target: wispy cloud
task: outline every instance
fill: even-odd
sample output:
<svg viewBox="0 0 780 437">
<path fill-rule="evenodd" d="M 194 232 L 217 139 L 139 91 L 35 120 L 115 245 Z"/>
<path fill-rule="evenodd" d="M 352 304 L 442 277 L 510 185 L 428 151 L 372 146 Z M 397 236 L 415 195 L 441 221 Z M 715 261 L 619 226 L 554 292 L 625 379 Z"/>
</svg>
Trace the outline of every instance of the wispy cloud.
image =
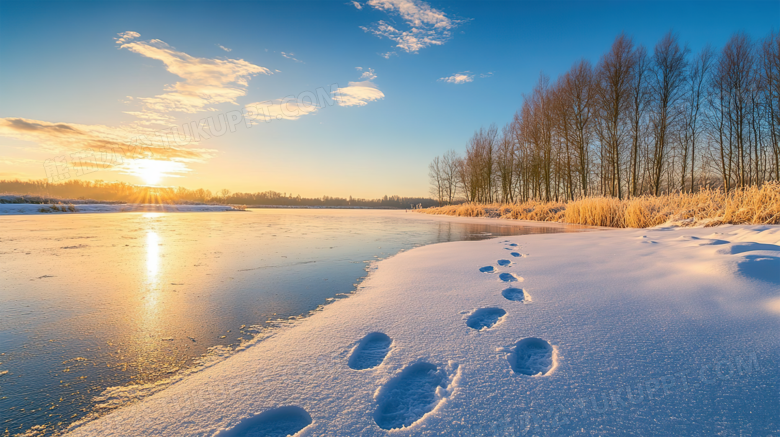
<svg viewBox="0 0 780 437">
<path fill-rule="evenodd" d="M 315 102 L 304 100 L 299 100 L 298 98 L 290 96 L 285 98 L 252 103 L 246 105 L 249 116 L 258 121 L 281 120 L 296 120 L 302 116 L 314 113 L 320 108 Z"/>
<path fill-rule="evenodd" d="M 231 49 L 226 47 L 218 44 L 217 46 L 223 50 L 227 52 L 231 52 L 233 50 Z"/>
<path fill-rule="evenodd" d="M 127 42 L 129 33 L 135 38 L 140 36 L 136 32 L 124 32 L 116 39 L 122 48 L 149 58 L 162 61 L 168 71 L 178 76 L 184 80 L 167 87 L 165 93 L 152 97 L 143 97 L 137 98 L 146 106 L 145 110 L 160 113 L 175 111 L 194 113 L 207 109 L 211 106 L 222 103 L 236 104 L 236 98 L 246 95 L 246 88 L 251 77 L 258 74 L 273 74 L 266 68 L 255 65 L 241 59 L 211 59 L 194 57 L 176 50 L 161 40 L 139 41 Z"/>
<path fill-rule="evenodd" d="M 369 68 L 364 71 L 363 71 L 361 67 L 356 67 L 361 69 L 357 71 L 362 71 L 362 73 L 359 79 L 360 80 L 373 80 L 377 77 L 373 69 Z"/>
<path fill-rule="evenodd" d="M 397 28 L 382 20 L 369 27 L 360 27 L 365 31 L 380 37 L 387 38 L 397 43 L 397 47 L 409 53 L 415 53 L 424 48 L 434 45 L 441 45 L 451 38 L 452 30 L 463 21 L 450 19 L 446 14 L 434 8 L 420 0 L 370 0 L 366 3 L 375 9 L 399 16 L 404 22 L 404 29 Z M 387 58 L 391 55 L 388 53 L 382 56 Z"/>
<path fill-rule="evenodd" d="M 472 82 L 474 78 L 474 75 L 467 71 L 465 72 L 457 73 L 447 77 L 443 77 L 437 80 L 444 82 L 455 84 L 460 84 L 470 82 Z"/>
<path fill-rule="evenodd" d="M 140 33 L 132 31 L 127 31 L 125 32 L 119 33 L 117 37 L 114 38 L 117 44 L 123 44 L 126 42 L 136 38 L 140 37 Z"/>
<path fill-rule="evenodd" d="M 136 156 L 140 153 L 154 157 L 154 159 L 164 161 L 190 162 L 203 161 L 214 155 L 215 150 L 171 146 L 160 137 L 149 135 L 139 137 L 135 131 L 125 128 L 116 128 L 100 125 L 85 125 L 70 123 L 56 123 L 20 118 L 0 118 L 0 135 L 37 143 L 45 150 L 53 154 L 61 154 L 80 153 L 86 150 L 130 156 Z"/>
<path fill-rule="evenodd" d="M 297 59 L 294 57 L 294 53 L 291 53 L 281 52 L 282 56 L 288 59 L 292 60 L 296 62 L 302 63 L 304 62 Z"/>
<path fill-rule="evenodd" d="M 351 4 L 359 10 L 362 10 L 363 6 L 362 4 L 356 1 L 352 1 Z"/>
</svg>

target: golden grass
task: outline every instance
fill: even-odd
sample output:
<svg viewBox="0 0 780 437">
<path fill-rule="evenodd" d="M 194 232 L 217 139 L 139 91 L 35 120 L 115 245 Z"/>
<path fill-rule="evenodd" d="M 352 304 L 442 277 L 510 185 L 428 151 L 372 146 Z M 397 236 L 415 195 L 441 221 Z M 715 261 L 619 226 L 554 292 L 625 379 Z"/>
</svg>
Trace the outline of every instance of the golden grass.
<svg viewBox="0 0 780 437">
<path fill-rule="evenodd" d="M 542 221 L 622 228 L 643 228 L 667 224 L 690 226 L 696 225 L 713 226 L 721 224 L 780 224 L 780 182 L 770 182 L 761 186 L 739 189 L 726 193 L 721 190 L 705 190 L 695 193 L 675 193 L 659 196 L 644 196 L 623 200 L 607 197 L 590 197 L 564 203 L 530 201 L 517 204 L 477 204 L 471 203 L 430 208 L 417 210 L 422 213 L 472 217 L 491 217 L 508 219 Z"/>
<path fill-rule="evenodd" d="M 65 205 L 61 203 L 56 204 L 52 204 L 39 208 L 38 211 L 43 213 L 64 212 L 76 212 L 75 205 L 71 204 Z"/>
</svg>

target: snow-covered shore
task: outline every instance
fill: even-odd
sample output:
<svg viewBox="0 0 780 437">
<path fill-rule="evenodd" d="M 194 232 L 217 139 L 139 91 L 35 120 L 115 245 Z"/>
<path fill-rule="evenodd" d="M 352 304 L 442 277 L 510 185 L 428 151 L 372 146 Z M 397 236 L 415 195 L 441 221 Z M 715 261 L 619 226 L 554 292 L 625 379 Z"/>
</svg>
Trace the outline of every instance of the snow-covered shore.
<svg viewBox="0 0 780 437">
<path fill-rule="evenodd" d="M 474 435 L 773 435 L 780 433 L 780 340 L 780 226 L 725 226 L 714 228 L 616 230 L 567 234 L 540 234 L 472 242 L 445 243 L 417 248 L 378 263 L 353 297 L 336 301 L 314 315 L 290 324 L 224 361 L 195 374 L 146 399 L 72 430 L 74 436 L 125 436 L 130 435 L 189 436 L 284 435 L 297 432 L 299 436 Z"/>
<path fill-rule="evenodd" d="M 228 205 L 199 205 L 177 204 L 86 204 L 68 205 L 46 204 L 9 203 L 7 204 L 0 204 L 0 215 L 58 214 L 81 213 L 106 213 L 129 212 L 207 212 L 234 211 L 236 209 Z"/>
</svg>

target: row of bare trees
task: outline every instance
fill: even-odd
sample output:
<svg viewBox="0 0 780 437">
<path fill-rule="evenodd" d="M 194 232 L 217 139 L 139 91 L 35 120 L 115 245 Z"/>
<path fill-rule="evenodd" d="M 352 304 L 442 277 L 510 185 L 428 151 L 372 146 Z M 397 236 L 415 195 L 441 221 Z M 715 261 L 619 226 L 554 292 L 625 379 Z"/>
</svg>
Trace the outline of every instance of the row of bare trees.
<svg viewBox="0 0 780 437">
<path fill-rule="evenodd" d="M 531 199 L 548 200 L 568 200 L 590 195 L 606 195 L 620 198 L 674 191 L 695 191 L 705 187 L 721 187 L 727 190 L 780 179 L 780 33 L 772 33 L 757 42 L 742 32 L 733 35 L 722 49 L 717 51 L 708 46 L 693 55 L 671 31 L 663 37 L 651 51 L 634 44 L 630 37 L 621 33 L 595 66 L 586 60 L 580 60 L 554 82 L 542 75 L 531 93 L 524 96 L 522 105 L 510 123 L 500 129 L 494 125 L 477 130 L 468 142 L 464 157 L 452 151 L 434 159 L 429 168 L 433 195 L 441 204 L 461 200 L 480 202 L 516 202 Z"/>
</svg>

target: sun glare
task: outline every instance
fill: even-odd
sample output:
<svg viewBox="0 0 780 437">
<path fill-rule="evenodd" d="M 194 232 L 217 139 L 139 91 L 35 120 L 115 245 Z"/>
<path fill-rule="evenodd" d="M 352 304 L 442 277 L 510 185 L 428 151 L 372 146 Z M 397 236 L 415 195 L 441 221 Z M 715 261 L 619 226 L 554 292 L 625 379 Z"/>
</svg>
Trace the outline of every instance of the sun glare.
<svg viewBox="0 0 780 437">
<path fill-rule="evenodd" d="M 179 171 L 180 163 L 168 161 L 142 159 L 134 162 L 131 173 L 141 178 L 147 185 L 158 185 L 164 177 L 172 176 L 171 173 Z"/>
</svg>

